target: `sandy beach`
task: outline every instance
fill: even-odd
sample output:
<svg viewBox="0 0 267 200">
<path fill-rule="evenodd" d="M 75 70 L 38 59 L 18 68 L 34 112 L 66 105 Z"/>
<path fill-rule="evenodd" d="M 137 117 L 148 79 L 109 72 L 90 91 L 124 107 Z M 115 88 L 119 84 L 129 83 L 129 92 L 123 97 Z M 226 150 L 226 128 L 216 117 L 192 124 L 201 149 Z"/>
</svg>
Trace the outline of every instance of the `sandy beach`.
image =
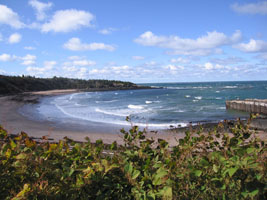
<svg viewBox="0 0 267 200">
<path fill-rule="evenodd" d="M 57 95 L 67 94 L 80 92 L 77 90 L 52 90 L 50 91 L 42 91 L 38 92 L 26 93 L 25 96 L 19 98 L 15 96 L 8 96 L 0 97 L 0 124 L 11 134 L 16 134 L 22 131 L 26 132 L 29 136 L 34 137 L 40 138 L 43 136 L 47 136 L 55 141 L 62 139 L 66 136 L 74 140 L 79 141 L 85 141 L 84 137 L 89 137 L 92 143 L 99 139 L 102 139 L 104 143 L 109 144 L 117 140 L 118 144 L 123 144 L 123 136 L 119 131 L 116 131 L 111 134 L 109 130 L 103 133 L 103 130 L 99 131 L 95 131 L 96 129 L 94 126 L 93 131 L 89 129 L 87 130 L 83 130 L 75 129 L 75 127 L 71 127 L 71 129 L 67 126 L 58 126 L 54 123 L 50 121 L 43 121 L 31 120 L 18 112 L 18 110 L 28 102 L 36 102 L 40 98 Z M 160 138 L 164 139 L 169 142 L 170 146 L 177 145 L 177 139 L 181 138 L 184 136 L 183 132 L 177 133 L 166 131 L 168 132 L 153 134 L 155 133 L 148 133 L 148 137 L 152 137 L 156 139 Z M 14 100 L 10 100 L 13 98 Z"/>
</svg>

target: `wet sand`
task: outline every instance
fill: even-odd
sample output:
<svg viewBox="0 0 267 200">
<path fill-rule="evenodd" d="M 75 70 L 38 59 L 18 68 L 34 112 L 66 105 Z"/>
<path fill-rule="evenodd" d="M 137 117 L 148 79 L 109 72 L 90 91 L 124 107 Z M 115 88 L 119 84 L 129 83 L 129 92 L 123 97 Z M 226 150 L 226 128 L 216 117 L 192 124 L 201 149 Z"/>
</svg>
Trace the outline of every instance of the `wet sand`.
<svg viewBox="0 0 267 200">
<path fill-rule="evenodd" d="M 105 127 L 104 128 L 102 124 L 97 131 L 96 125 L 92 122 L 92 130 L 88 129 L 89 130 L 80 130 L 77 126 L 77 130 L 74 125 L 70 128 L 67 126 L 59 126 L 55 123 L 48 121 L 43 121 L 31 120 L 18 112 L 19 109 L 24 105 L 28 103 L 35 103 L 39 101 L 37 99 L 50 96 L 67 94 L 80 92 L 77 90 L 54 90 L 50 91 L 44 91 L 28 93 L 22 95 L 14 96 L 8 96 L 0 97 L 0 124 L 11 134 L 17 134 L 22 131 L 26 132 L 29 136 L 34 137 L 40 138 L 43 136 L 47 136 L 55 141 L 62 139 L 66 136 L 74 140 L 79 141 L 85 141 L 84 137 L 89 137 L 92 143 L 99 139 L 102 139 L 104 143 L 109 144 L 117 140 L 118 144 L 123 144 L 123 135 L 118 131 L 113 132 L 115 133 L 110 133 L 110 131 L 103 132 L 103 130 L 107 130 L 109 127 Z M 170 146 L 176 145 L 178 139 L 184 137 L 184 132 L 179 132 L 167 131 L 165 132 L 160 132 L 156 134 L 152 133 L 147 134 L 148 137 L 152 137 L 156 139 L 160 138 L 165 140 L 169 142 Z M 89 125 L 90 128 L 90 122 Z"/>
</svg>

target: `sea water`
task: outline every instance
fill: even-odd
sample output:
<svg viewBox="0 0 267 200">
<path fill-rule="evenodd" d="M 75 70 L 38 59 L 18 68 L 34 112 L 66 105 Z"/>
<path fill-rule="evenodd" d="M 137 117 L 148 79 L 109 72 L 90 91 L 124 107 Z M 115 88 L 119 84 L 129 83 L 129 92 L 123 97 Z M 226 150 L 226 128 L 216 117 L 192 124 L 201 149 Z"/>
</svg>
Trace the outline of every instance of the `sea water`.
<svg viewBox="0 0 267 200">
<path fill-rule="evenodd" d="M 109 124 L 127 126 L 131 124 L 125 120 L 128 116 L 132 124 L 157 129 L 164 129 L 172 126 L 176 127 L 180 126 L 182 127 L 186 126 L 190 123 L 201 123 L 218 122 L 225 119 L 246 118 L 249 114 L 242 112 L 226 110 L 225 101 L 227 100 L 253 98 L 262 99 L 267 99 L 267 81 L 248 82 L 220 82 L 186 83 L 169 83 L 141 84 L 153 87 L 153 89 L 131 90 L 96 92 L 85 92 L 45 98 L 36 108 L 42 119 L 54 119 L 56 115 L 58 120 L 63 116 L 70 119 L 76 120 L 77 123 L 86 121 Z"/>
</svg>

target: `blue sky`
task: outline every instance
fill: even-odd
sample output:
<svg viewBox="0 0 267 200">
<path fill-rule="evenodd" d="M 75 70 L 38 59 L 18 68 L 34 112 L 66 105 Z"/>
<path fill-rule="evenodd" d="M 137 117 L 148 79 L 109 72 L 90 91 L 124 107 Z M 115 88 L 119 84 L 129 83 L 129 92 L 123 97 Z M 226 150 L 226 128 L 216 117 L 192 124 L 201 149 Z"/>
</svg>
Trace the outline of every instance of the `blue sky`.
<svg viewBox="0 0 267 200">
<path fill-rule="evenodd" d="M 263 80 L 267 80 L 267 1 L 253 1 L 193 0 L 133 0 L 77 0 L 73 1 L 51 0 L 0 0 L 0 74 L 13 75 L 30 75 L 38 77 L 49 77 L 58 76 L 87 79 L 104 79 L 132 81 L 137 83 L 156 82 L 181 82 L 214 81 Z"/>
</svg>

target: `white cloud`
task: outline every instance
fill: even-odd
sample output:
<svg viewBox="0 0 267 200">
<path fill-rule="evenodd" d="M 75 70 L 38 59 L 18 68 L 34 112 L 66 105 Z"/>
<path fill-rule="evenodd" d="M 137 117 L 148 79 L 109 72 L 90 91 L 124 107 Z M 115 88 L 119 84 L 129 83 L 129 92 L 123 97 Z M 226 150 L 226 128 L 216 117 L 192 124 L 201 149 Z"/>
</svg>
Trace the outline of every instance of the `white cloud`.
<svg viewBox="0 0 267 200">
<path fill-rule="evenodd" d="M 262 1 L 260 2 L 254 3 L 250 3 L 241 5 L 237 3 L 236 3 L 232 5 L 231 6 L 232 9 L 236 12 L 244 14 L 259 14 L 266 15 L 267 13 L 267 1 Z"/>
<path fill-rule="evenodd" d="M 19 19 L 19 17 L 17 13 L 16 13 L 11 9 L 4 5 L 0 5 L 0 24 L 5 24 L 17 29 L 25 27 L 24 26 L 24 25 Z"/>
<path fill-rule="evenodd" d="M 135 60 L 144 60 L 146 58 L 142 56 L 132 56 L 132 59 Z"/>
<path fill-rule="evenodd" d="M 27 50 L 35 50 L 37 48 L 30 46 L 25 46 L 24 49 Z"/>
<path fill-rule="evenodd" d="M 167 69 L 171 71 L 184 70 L 184 66 L 177 66 L 170 64 L 169 65 L 162 67 L 165 69 Z"/>
<path fill-rule="evenodd" d="M 206 70 L 221 69 L 226 68 L 222 65 L 217 64 L 215 65 L 213 64 L 209 62 L 208 62 L 204 64 L 204 69 Z"/>
<path fill-rule="evenodd" d="M 129 66 L 128 65 L 124 65 L 122 66 L 115 66 L 111 67 L 111 69 L 117 71 L 128 70 L 129 68 Z"/>
<path fill-rule="evenodd" d="M 181 38 L 178 36 L 158 36 L 149 31 L 145 32 L 136 39 L 134 41 L 144 46 L 151 46 L 163 48 L 170 49 L 172 50 L 171 54 L 184 55 L 208 55 L 212 53 L 221 53 L 221 50 L 217 48 L 225 45 L 232 44 L 238 42 L 242 37 L 241 33 L 238 29 L 233 35 L 229 37 L 222 33 L 215 31 L 211 32 L 207 32 L 207 35 L 202 36 L 197 38 L 198 39 Z"/>
<path fill-rule="evenodd" d="M 55 68 L 53 67 L 58 63 L 55 61 L 45 61 L 44 64 L 44 68 L 48 70 Z"/>
<path fill-rule="evenodd" d="M 91 24 L 95 17 L 89 12 L 88 12 L 72 9 L 68 10 L 63 10 L 57 11 L 49 22 L 42 25 L 41 31 L 44 32 L 54 31 L 55 32 L 68 32 L 79 29 L 82 27 L 90 27 L 93 25 Z"/>
<path fill-rule="evenodd" d="M 58 63 L 55 61 L 44 61 L 43 66 L 44 67 L 38 67 L 28 66 L 26 69 L 27 72 L 29 72 L 29 74 L 34 75 L 45 75 L 47 78 L 47 76 L 51 76 L 51 73 L 48 73 L 55 68 L 53 67 Z M 33 56 L 26 55 L 29 57 L 27 58 L 33 58 Z"/>
<path fill-rule="evenodd" d="M 96 64 L 96 62 L 88 60 L 74 60 L 73 63 L 73 65 L 78 66 L 92 66 Z"/>
<path fill-rule="evenodd" d="M 63 65 L 65 67 L 88 67 L 96 65 L 96 62 L 94 61 L 84 59 L 80 60 L 78 60 L 79 57 L 74 59 L 70 62 L 64 62 Z"/>
<path fill-rule="evenodd" d="M 41 21 L 45 19 L 46 17 L 45 11 L 46 11 L 50 8 L 51 8 L 53 4 L 51 2 L 45 3 L 35 0 L 30 0 L 28 3 L 34 8 L 36 12 L 37 20 Z"/>
<path fill-rule="evenodd" d="M 10 36 L 8 40 L 9 43 L 12 44 L 20 42 L 22 37 L 19 33 L 15 33 L 11 35 Z"/>
<path fill-rule="evenodd" d="M 255 52 L 266 52 L 267 50 L 267 42 L 260 40 L 249 39 L 251 40 L 247 43 L 241 43 L 233 46 L 236 48 L 244 52 L 254 53 Z"/>
<path fill-rule="evenodd" d="M 6 53 L 0 55 L 0 61 L 6 62 L 15 60 L 17 57 L 13 55 L 5 54 Z"/>
<path fill-rule="evenodd" d="M 36 64 L 36 56 L 34 55 L 28 54 L 25 56 L 20 58 L 23 62 L 20 64 L 28 66 L 32 66 Z"/>
<path fill-rule="evenodd" d="M 91 44 L 81 43 L 81 42 L 79 38 L 72 38 L 64 44 L 63 47 L 69 50 L 76 51 L 94 50 L 101 50 L 114 51 L 115 49 L 115 47 L 114 46 L 102 43 L 89 43 Z"/>
<path fill-rule="evenodd" d="M 181 57 L 177 57 L 179 58 L 174 58 L 170 60 L 172 63 L 185 63 L 183 64 L 188 63 L 190 62 L 190 61 Z"/>
<path fill-rule="evenodd" d="M 0 69 L 0 74 L 4 75 L 7 74 L 6 71 Z"/>
<path fill-rule="evenodd" d="M 117 30 L 118 29 L 112 28 L 109 28 L 105 29 L 99 30 L 99 34 L 100 33 L 104 35 L 107 35 L 112 33 L 113 32 Z"/>
</svg>

